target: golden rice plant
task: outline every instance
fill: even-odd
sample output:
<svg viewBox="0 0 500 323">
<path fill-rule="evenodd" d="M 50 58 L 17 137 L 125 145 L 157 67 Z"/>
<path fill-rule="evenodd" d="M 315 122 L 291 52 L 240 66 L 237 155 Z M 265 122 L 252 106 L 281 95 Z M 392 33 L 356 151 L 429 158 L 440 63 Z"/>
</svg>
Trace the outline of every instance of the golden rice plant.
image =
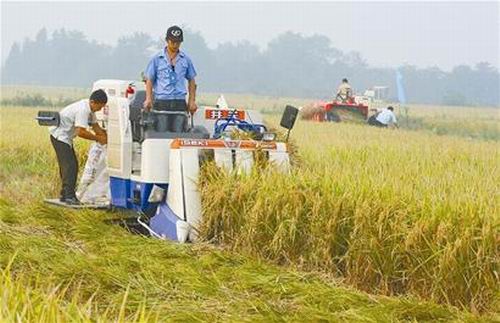
<svg viewBox="0 0 500 323">
<path fill-rule="evenodd" d="M 204 218 L 202 234 L 205 238 L 280 264 L 294 265 L 335 274 L 358 288 L 384 294 L 410 294 L 476 311 L 491 310 L 498 301 L 498 286 L 500 203 L 498 187 L 500 180 L 500 151 L 497 142 L 471 142 L 449 137 L 439 137 L 421 133 L 375 129 L 354 125 L 299 122 L 293 138 L 300 147 L 299 156 L 303 162 L 289 174 L 281 174 L 268 169 L 254 169 L 250 175 L 229 174 L 216 169 L 213 165 L 206 165 L 200 186 L 202 194 Z"/>
<path fill-rule="evenodd" d="M 411 132 L 374 129 L 357 126 L 299 122 L 290 137 L 297 146 L 296 155 L 301 159 L 290 176 L 274 173 L 270 167 L 241 177 L 208 169 L 202 185 L 206 220 L 203 230 L 206 237 L 232 248 L 280 263 L 328 273 L 324 275 L 273 266 L 253 258 L 206 244 L 186 246 L 135 236 L 106 220 L 119 214 L 94 211 L 75 212 L 44 205 L 41 199 L 57 194 L 57 167 L 46 129 L 35 125 L 36 109 L 1 107 L 0 138 L 0 321 L 154 321 L 159 317 L 175 320 L 254 321 L 432 321 L 445 320 L 470 321 L 498 319 L 498 158 L 498 144 Z M 405 293 L 460 305 L 475 311 L 492 311 L 482 317 L 409 297 L 391 298 L 368 295 L 344 287 L 332 274 L 362 289 L 387 293 Z M 83 163 L 86 150 L 83 141 L 77 141 L 77 153 Z"/>
</svg>

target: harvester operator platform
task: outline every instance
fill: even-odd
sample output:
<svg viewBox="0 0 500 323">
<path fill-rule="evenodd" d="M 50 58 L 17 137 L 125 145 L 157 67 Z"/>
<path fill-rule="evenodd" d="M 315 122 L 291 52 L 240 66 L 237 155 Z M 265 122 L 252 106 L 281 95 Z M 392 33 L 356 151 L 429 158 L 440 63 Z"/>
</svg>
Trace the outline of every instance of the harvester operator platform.
<svg viewBox="0 0 500 323">
<path fill-rule="evenodd" d="M 187 124 L 187 119 L 185 113 L 188 111 L 193 114 L 197 109 L 195 101 L 196 97 L 196 85 L 195 80 L 196 72 L 193 63 L 186 53 L 180 50 L 180 46 L 183 41 L 183 30 L 177 26 L 172 26 L 167 30 L 166 39 L 166 47 L 151 59 L 145 71 L 146 87 L 146 97 L 143 106 L 146 111 L 158 111 L 181 112 L 179 115 L 169 115 L 166 121 L 168 131 L 175 132 L 182 132 L 186 130 Z M 185 79 L 188 81 L 188 91 L 186 91 Z M 186 106 L 186 94 L 188 94 L 188 101 Z"/>
<path fill-rule="evenodd" d="M 79 205 L 80 203 L 75 195 L 75 189 L 78 172 L 78 163 L 73 146 L 73 138 L 76 136 L 89 140 L 93 140 L 103 144 L 107 144 L 107 136 L 106 131 L 99 126 L 96 120 L 95 112 L 99 111 L 107 104 L 107 94 L 102 90 L 96 90 L 91 94 L 89 99 L 83 99 L 67 106 L 59 112 L 60 120 L 59 126 L 49 128 L 51 142 L 56 154 L 62 186 L 60 193 L 60 201 L 69 205 Z M 91 125 L 93 132 L 87 130 L 88 125 Z"/>
</svg>

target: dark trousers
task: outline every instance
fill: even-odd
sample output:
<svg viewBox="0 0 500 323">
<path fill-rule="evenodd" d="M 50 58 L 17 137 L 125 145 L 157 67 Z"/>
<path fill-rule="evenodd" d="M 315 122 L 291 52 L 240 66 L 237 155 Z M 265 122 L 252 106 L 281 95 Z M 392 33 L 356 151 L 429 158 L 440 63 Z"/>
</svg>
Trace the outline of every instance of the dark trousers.
<svg viewBox="0 0 500 323">
<path fill-rule="evenodd" d="M 59 171 L 62 184 L 62 188 L 60 192 L 60 198 L 70 198 L 75 197 L 75 190 L 78 172 L 78 163 L 73 147 L 66 143 L 58 140 L 51 136 L 50 135 L 51 142 L 56 154 L 59 167 Z"/>
<path fill-rule="evenodd" d="M 376 119 L 377 115 L 372 115 L 368 120 L 368 124 L 372 126 L 378 127 L 382 127 L 386 128 L 388 126 L 382 123 L 377 120 Z"/>
<path fill-rule="evenodd" d="M 382 123 L 377 120 L 375 120 L 375 126 L 377 127 L 386 128 L 389 126 L 387 125 Z"/>
<path fill-rule="evenodd" d="M 177 115 L 173 114 L 174 115 L 158 115 L 157 118 L 158 121 L 157 126 L 157 131 L 180 132 L 185 132 L 187 128 L 187 117 L 181 114 Z M 153 106 L 153 110 L 159 111 L 182 112 L 187 112 L 187 106 L 185 100 L 155 100 Z"/>
</svg>

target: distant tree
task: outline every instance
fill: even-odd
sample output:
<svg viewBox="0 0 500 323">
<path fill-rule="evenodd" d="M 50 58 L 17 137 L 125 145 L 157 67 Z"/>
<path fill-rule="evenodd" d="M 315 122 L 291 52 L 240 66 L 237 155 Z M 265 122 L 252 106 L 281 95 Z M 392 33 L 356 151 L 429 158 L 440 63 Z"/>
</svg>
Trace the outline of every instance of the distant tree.
<svg viewBox="0 0 500 323">
<path fill-rule="evenodd" d="M 351 51 L 351 52 L 344 54 L 342 54 L 341 59 L 343 63 L 353 68 L 359 68 L 359 69 L 363 68 L 367 68 L 368 64 L 366 62 L 362 57 L 360 53 L 355 51 Z"/>
<path fill-rule="evenodd" d="M 197 79 L 200 91 L 221 92 L 240 92 L 279 96 L 314 97 L 320 99 L 331 99 L 342 78 L 348 78 L 356 93 L 363 93 L 364 89 L 379 85 L 389 86 L 392 99 L 396 97 L 395 69 L 370 67 L 358 52 L 344 52 L 334 47 L 327 37 L 319 35 L 305 36 L 299 33 L 286 32 L 271 40 L 264 51 L 247 41 L 232 43 L 221 43 L 214 49 L 210 49 L 200 33 L 185 29 L 183 48 L 192 58 L 198 73 Z M 144 33 L 135 33 L 121 37 L 114 47 L 89 41 L 81 31 L 55 30 L 50 37 L 46 29 L 42 27 L 33 40 L 27 38 L 21 43 L 14 43 L 2 69 L 2 84 L 32 84 L 90 86 L 93 81 L 100 78 L 138 79 L 153 54 L 166 46 L 163 37 L 155 39 Z M 397 68 L 402 74 L 408 103 L 468 105 L 487 105 L 500 106 L 500 74 L 497 68 L 486 62 L 480 62 L 473 67 L 465 65 L 456 66 L 451 72 L 444 72 L 436 67 L 420 69 L 411 65 L 405 65 Z"/>
<path fill-rule="evenodd" d="M 210 78 L 216 86 L 212 85 L 210 88 L 217 92 L 231 91 L 232 92 L 250 92 L 258 93 L 260 89 L 260 80 L 259 76 L 262 72 L 259 66 L 258 60 L 260 56 L 260 52 L 257 46 L 252 44 L 247 41 L 235 43 L 228 42 L 220 44 L 214 51 L 214 57 L 216 62 L 215 69 L 211 71 L 214 75 Z"/>
<path fill-rule="evenodd" d="M 297 33 L 287 32 L 279 36 L 270 42 L 267 49 L 263 54 L 263 64 L 262 69 L 266 74 L 267 83 L 272 80 L 275 85 L 267 84 L 274 95 L 283 96 L 289 95 L 302 96 L 318 96 L 327 91 L 331 91 L 331 84 L 329 72 L 329 65 L 339 57 L 339 51 L 331 46 L 330 40 L 324 36 L 315 35 L 308 37 L 303 36 Z"/>
<path fill-rule="evenodd" d="M 216 86 L 213 82 L 216 71 L 216 63 L 213 52 L 207 45 L 205 40 L 199 32 L 194 32 L 188 29 L 184 29 L 184 42 L 181 48 L 186 51 L 193 61 L 198 75 L 197 78 L 198 87 L 200 91 L 207 91 L 211 90 L 213 91 Z"/>
<path fill-rule="evenodd" d="M 154 43 L 153 39 L 146 33 L 134 33 L 133 35 L 121 37 L 118 41 L 109 58 L 108 76 L 103 75 L 102 77 L 109 77 L 121 79 L 139 80 L 141 73 L 145 68 L 150 58 L 150 53 L 149 49 Z"/>
<path fill-rule="evenodd" d="M 440 103 L 445 105 L 458 106 L 464 106 L 468 104 L 467 98 L 466 97 L 463 93 L 452 90 L 446 90 L 446 91 L 442 93 L 442 98 Z"/>
<path fill-rule="evenodd" d="M 47 32 L 46 28 L 42 28 L 37 34 L 33 43 L 28 40 L 25 41 L 24 49 L 25 59 L 31 64 L 35 66 L 39 66 L 39 68 L 33 69 L 30 73 L 30 77 L 34 83 L 43 83 L 46 77 L 46 75 L 51 73 L 51 66 L 46 62 L 50 60 L 49 53 L 49 48 L 50 44 L 48 40 Z"/>
<path fill-rule="evenodd" d="M 27 83 L 27 79 L 19 75 L 19 72 L 23 70 L 21 54 L 22 56 L 21 46 L 15 41 L 11 48 L 8 56 L 5 62 L 5 64 L 2 68 L 2 84 L 15 84 L 20 83 L 24 80 Z"/>
<path fill-rule="evenodd" d="M 474 102 L 479 105 L 490 105 L 495 102 L 498 105 L 500 105 L 500 75 L 497 69 L 490 64 L 486 62 L 481 62 L 475 65 L 475 80 L 477 83 L 477 90 L 475 87 L 472 94 L 474 98 Z"/>
</svg>

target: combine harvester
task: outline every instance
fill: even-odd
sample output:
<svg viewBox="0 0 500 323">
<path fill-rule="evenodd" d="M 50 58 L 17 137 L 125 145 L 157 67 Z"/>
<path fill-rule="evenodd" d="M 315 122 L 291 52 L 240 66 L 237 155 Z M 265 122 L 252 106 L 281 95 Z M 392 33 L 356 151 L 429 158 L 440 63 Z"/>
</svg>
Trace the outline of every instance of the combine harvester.
<svg viewBox="0 0 500 323">
<path fill-rule="evenodd" d="M 304 107 L 301 111 L 302 119 L 320 122 L 339 122 L 343 121 L 358 122 L 366 122 L 371 114 L 376 113 L 378 109 L 383 107 L 387 98 L 389 90 L 388 86 L 375 86 L 365 91 L 363 95 L 350 95 L 343 96 L 339 94 L 332 102 L 318 101 Z"/>
<path fill-rule="evenodd" d="M 365 102 L 355 97 L 352 97 L 347 100 L 340 100 L 336 99 L 331 102 L 319 101 L 303 108 L 301 112 L 302 114 L 302 119 L 320 122 L 332 122 L 351 121 L 355 119 L 359 119 L 362 121 L 366 121 L 368 117 L 369 107 Z"/>
<path fill-rule="evenodd" d="M 146 92 L 137 90 L 132 82 L 113 80 L 102 80 L 94 83 L 94 89 L 102 88 L 108 95 L 108 103 L 103 112 L 97 116 L 106 126 L 108 135 L 107 154 L 107 170 L 109 174 L 110 206 L 115 209 L 125 209 L 137 212 L 137 221 L 154 237 L 182 242 L 197 241 L 197 229 L 202 217 L 201 206 L 201 199 L 197 185 L 201 166 L 205 160 L 212 160 L 220 167 L 229 171 L 246 172 L 250 171 L 254 162 L 254 154 L 257 150 L 265 152 L 269 162 L 286 173 L 290 166 L 289 156 L 286 142 L 276 142 L 276 134 L 267 132 L 259 112 L 241 109 L 233 110 L 207 106 L 202 106 L 192 117 L 183 112 L 146 112 L 141 109 Z M 166 131 L 169 115 L 181 114 L 190 119 L 191 126 L 187 132 L 174 133 Z M 290 131 L 294 124 L 298 110 L 287 105 L 280 124 Z M 230 138 L 232 132 L 236 129 L 252 136 L 253 140 L 234 140 Z"/>
</svg>

